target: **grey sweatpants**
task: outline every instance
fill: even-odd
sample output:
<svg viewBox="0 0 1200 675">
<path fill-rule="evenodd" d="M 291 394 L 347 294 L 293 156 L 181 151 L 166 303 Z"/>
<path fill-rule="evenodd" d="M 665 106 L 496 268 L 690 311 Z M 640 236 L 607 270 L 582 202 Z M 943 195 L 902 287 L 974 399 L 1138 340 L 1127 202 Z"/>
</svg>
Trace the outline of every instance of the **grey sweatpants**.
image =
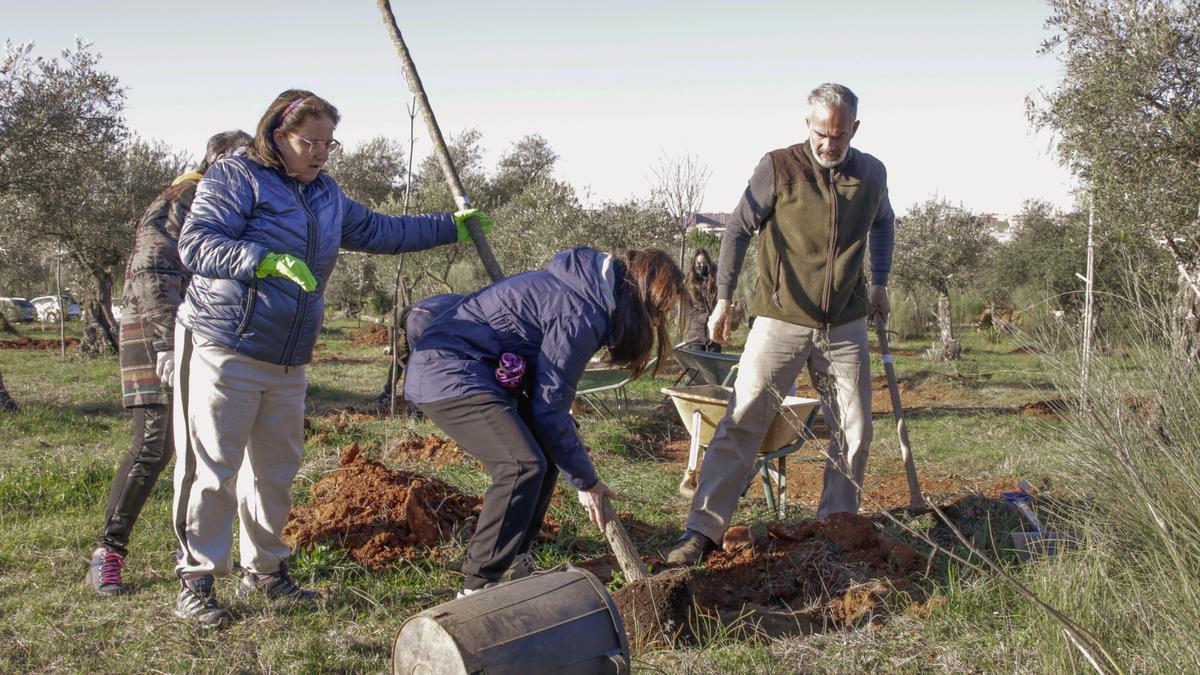
<svg viewBox="0 0 1200 675">
<path fill-rule="evenodd" d="M 176 447 L 181 449 L 174 470 L 174 516 L 176 533 L 185 556 L 177 567 L 179 575 L 228 574 L 232 569 L 232 525 L 235 511 L 240 521 L 240 553 L 242 566 L 257 573 L 274 573 L 291 552 L 281 536 L 291 504 L 292 482 L 302 462 L 306 375 L 304 367 L 286 367 L 259 361 L 219 346 L 178 325 L 176 332 L 177 379 L 174 406 Z"/>
<path fill-rule="evenodd" d="M 730 404 L 705 452 L 687 526 L 720 544 L 753 467 L 757 453 L 782 399 L 806 365 L 821 397 L 823 416 L 832 431 L 817 517 L 823 518 L 834 512 L 858 512 L 860 501 L 859 488 L 865 473 L 871 438 L 871 385 L 866 320 L 859 320 L 823 331 L 759 316 L 752 327 L 740 363 Z"/>
</svg>

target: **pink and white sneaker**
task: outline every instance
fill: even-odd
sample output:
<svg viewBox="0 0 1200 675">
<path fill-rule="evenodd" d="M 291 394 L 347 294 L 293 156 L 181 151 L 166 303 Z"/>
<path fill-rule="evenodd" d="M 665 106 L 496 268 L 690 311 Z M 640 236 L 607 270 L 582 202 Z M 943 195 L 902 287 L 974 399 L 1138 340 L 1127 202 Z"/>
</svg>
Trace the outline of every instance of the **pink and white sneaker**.
<svg viewBox="0 0 1200 675">
<path fill-rule="evenodd" d="M 98 547 L 92 554 L 85 582 L 101 595 L 110 596 L 124 593 L 126 589 L 121 576 L 122 570 L 125 565 L 124 557 L 120 554 L 103 547 Z"/>
</svg>

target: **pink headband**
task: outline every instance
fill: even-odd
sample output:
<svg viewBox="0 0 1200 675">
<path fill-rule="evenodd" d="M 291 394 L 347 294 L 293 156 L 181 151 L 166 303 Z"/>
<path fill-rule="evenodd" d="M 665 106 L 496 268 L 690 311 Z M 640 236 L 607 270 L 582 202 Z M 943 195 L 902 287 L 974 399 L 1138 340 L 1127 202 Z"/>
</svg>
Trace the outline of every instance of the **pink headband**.
<svg viewBox="0 0 1200 675">
<path fill-rule="evenodd" d="M 297 107 L 306 101 L 308 97 L 304 96 L 294 101 L 285 108 L 278 118 L 278 123 L 282 124 L 283 120 Z"/>
</svg>

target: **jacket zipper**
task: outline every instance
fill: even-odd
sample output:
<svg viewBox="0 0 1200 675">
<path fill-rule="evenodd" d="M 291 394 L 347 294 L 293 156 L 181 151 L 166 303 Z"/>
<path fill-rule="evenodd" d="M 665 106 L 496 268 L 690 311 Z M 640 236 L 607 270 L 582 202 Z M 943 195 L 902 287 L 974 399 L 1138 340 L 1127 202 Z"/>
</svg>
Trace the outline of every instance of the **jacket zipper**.
<svg viewBox="0 0 1200 675">
<path fill-rule="evenodd" d="M 834 179 L 834 169 L 830 168 L 828 172 L 829 179 L 831 222 L 826 267 L 826 281 L 823 295 L 822 308 L 824 323 L 828 326 L 830 318 L 830 311 L 831 295 L 833 280 L 835 252 L 838 234 L 838 225 L 837 194 Z"/>
<path fill-rule="evenodd" d="M 245 316 L 236 331 L 236 336 L 241 337 L 245 332 L 249 326 L 256 303 L 257 289 L 258 282 L 255 278 L 249 287 L 248 300 L 246 304 Z"/>
<path fill-rule="evenodd" d="M 303 196 L 300 182 L 294 182 L 294 191 L 297 199 L 305 213 L 306 227 L 308 237 L 304 259 L 311 272 L 315 268 L 314 253 L 318 244 L 317 238 L 318 234 L 315 225 L 315 218 Z M 298 344 L 300 330 L 304 325 L 308 309 L 309 299 L 309 294 L 301 289 L 298 310 L 294 319 L 290 336 L 285 348 L 281 365 L 286 365 L 293 360 L 295 348 Z"/>
</svg>

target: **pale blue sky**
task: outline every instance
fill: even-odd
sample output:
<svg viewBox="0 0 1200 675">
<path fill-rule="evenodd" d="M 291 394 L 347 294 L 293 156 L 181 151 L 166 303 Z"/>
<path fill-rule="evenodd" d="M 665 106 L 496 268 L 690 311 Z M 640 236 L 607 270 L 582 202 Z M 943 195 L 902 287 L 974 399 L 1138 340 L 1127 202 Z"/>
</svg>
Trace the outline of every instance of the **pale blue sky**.
<svg viewBox="0 0 1200 675">
<path fill-rule="evenodd" d="M 490 165 L 515 140 L 529 132 L 541 133 L 561 156 L 558 175 L 602 200 L 648 193 L 651 168 L 662 154 L 696 153 L 711 169 L 704 210 L 731 211 L 762 153 L 804 139 L 804 96 L 817 83 L 837 80 L 860 95 L 861 129 L 853 145 L 885 161 L 897 211 L 936 193 L 975 210 L 1014 213 L 1025 198 L 1042 197 L 1068 207 L 1073 183 L 1050 149 L 1051 136 L 1032 132 L 1024 116 L 1024 96 L 1054 85 L 1060 68 L 1054 58 L 1037 54 L 1048 9 L 1038 0 L 999 2 L 712 2 L 704 0 L 584 3 L 529 1 L 392 2 L 444 133 L 475 127 L 482 131 Z M 308 87 L 333 102 L 344 115 L 337 137 L 352 144 L 380 134 L 406 139 L 408 94 L 398 61 L 374 2 L 287 2 L 271 1 L 172 3 L 142 1 L 25 3 L 4 0 L 0 36 L 15 41 L 35 41 L 38 54 L 53 54 L 79 37 L 94 43 L 105 67 L 128 88 L 127 114 L 133 130 L 197 155 L 209 133 L 229 127 L 252 128 L 271 99 L 285 87 Z M 424 155 L 430 144 L 419 137 L 416 154 Z"/>
</svg>

